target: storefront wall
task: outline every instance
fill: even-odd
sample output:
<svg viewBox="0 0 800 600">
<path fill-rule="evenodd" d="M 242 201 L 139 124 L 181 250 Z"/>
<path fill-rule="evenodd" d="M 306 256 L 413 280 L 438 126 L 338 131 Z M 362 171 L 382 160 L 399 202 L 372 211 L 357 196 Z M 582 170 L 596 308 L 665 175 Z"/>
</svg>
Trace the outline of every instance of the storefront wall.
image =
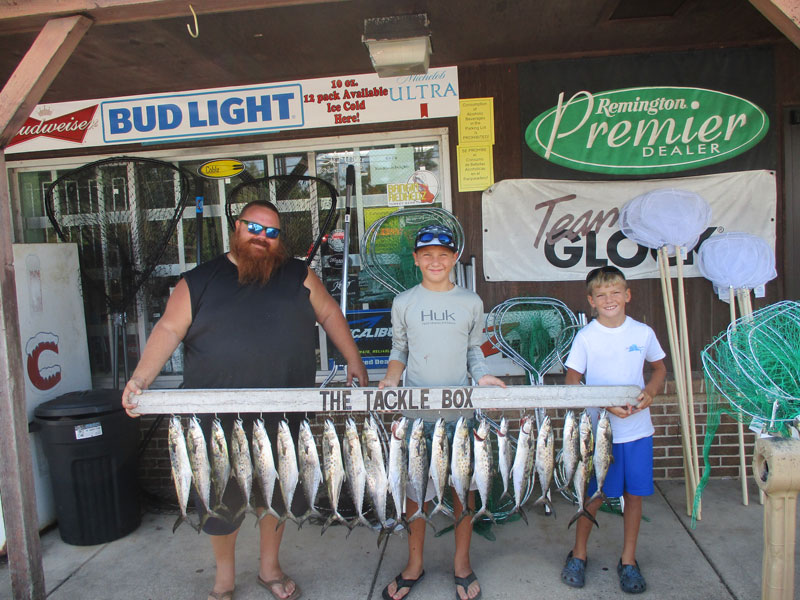
<svg viewBox="0 0 800 600">
<path fill-rule="evenodd" d="M 587 310 L 585 288 L 581 281 L 485 281 L 483 270 L 482 192 L 459 192 L 457 163 L 458 129 L 457 118 L 422 118 L 416 120 L 237 137 L 225 140 L 176 143 L 156 153 L 150 148 L 127 146 L 104 148 L 105 155 L 146 153 L 193 165 L 208 158 L 220 157 L 262 161 L 273 168 L 276 154 L 322 153 L 337 149 L 353 153 L 362 145 L 381 147 L 397 145 L 410 138 L 438 144 L 442 194 L 437 203 L 453 212 L 464 228 L 466 248 L 464 261 L 475 255 L 477 267 L 477 289 L 487 310 L 506 299 L 518 296 L 545 296 L 560 299 L 575 312 Z M 800 106 L 800 86 L 795 75 L 800 67 L 800 51 L 787 44 L 757 48 L 773 64 L 771 105 L 762 107 L 771 115 L 770 134 L 754 152 L 761 158 L 750 164 L 746 154 L 736 163 L 718 165 L 714 168 L 671 174 L 677 176 L 742 169 L 775 169 L 777 176 L 777 189 L 775 229 L 778 278 L 767 285 L 765 298 L 756 300 L 756 307 L 784 298 L 798 298 L 798 267 L 789 242 L 800 238 L 800 211 L 796 207 L 800 190 L 793 188 L 794 198 L 785 198 L 784 109 Z M 531 68 L 530 64 L 505 63 L 462 66 L 458 68 L 459 99 L 494 98 L 494 181 L 555 176 L 552 169 L 524 144 L 520 85 L 530 83 L 521 73 Z M 728 306 L 714 296 L 709 282 L 698 276 L 685 281 L 693 369 L 700 373 L 699 352 L 726 325 L 729 318 Z M 668 393 L 653 411 L 656 428 L 656 475 L 659 479 L 682 477 L 678 413 L 674 396 Z M 633 299 L 628 314 L 653 326 L 665 347 L 667 338 L 660 284 L 657 279 L 631 280 Z M 22 155 L 11 157 L 12 183 L 19 169 L 29 171 L 66 169 L 90 161 L 96 157 L 69 150 L 51 155 Z M 734 423 L 723 423 L 712 459 L 716 477 L 738 473 Z M 162 467 L 160 434 L 142 461 L 142 476 L 169 488 L 168 475 Z M 557 167 L 557 178 L 584 180 L 604 177 Z M 224 239 L 225 222 L 212 202 L 207 215 L 219 220 L 214 229 Z M 186 252 L 179 268 L 192 266 L 191 251 Z M 704 423 L 701 395 L 697 399 L 700 424 Z M 19 199 L 22 190 L 12 188 L 12 195 Z M 149 320 L 140 333 L 144 335 L 153 322 Z M 702 393 L 702 382 L 698 373 L 697 392 Z M 18 216 L 24 212 L 24 203 L 17 204 Z M 16 225 L 17 232 L 24 230 L 18 217 Z M 382 199 L 374 199 L 376 205 L 386 205 Z M 698 442 L 702 444 L 703 429 L 701 425 Z M 337 185 L 340 194 L 344 191 L 340 181 Z M 363 221 L 356 231 L 363 234 Z M 549 106 L 555 105 L 550 93 Z"/>
</svg>

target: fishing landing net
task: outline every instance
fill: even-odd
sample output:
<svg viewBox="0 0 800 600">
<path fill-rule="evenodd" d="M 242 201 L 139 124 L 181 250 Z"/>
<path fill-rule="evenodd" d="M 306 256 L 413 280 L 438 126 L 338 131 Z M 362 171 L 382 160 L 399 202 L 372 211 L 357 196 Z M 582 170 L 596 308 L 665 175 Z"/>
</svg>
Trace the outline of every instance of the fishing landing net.
<svg viewBox="0 0 800 600">
<path fill-rule="evenodd" d="M 620 212 L 619 225 L 623 235 L 643 246 L 654 249 L 666 247 L 670 255 L 675 254 L 676 247 L 682 247 L 690 250 L 697 244 L 699 238 L 711 221 L 711 209 L 707 202 L 696 193 L 685 190 L 669 188 L 655 190 L 641 195 L 626 203 Z"/>
<path fill-rule="evenodd" d="M 695 498 L 695 508 L 699 503 L 701 494 L 710 477 L 710 449 L 723 413 L 746 425 L 750 425 L 769 435 L 790 437 L 790 425 L 800 414 L 800 302 L 781 301 L 734 320 L 701 354 L 706 383 L 708 403 L 707 430 L 703 447 L 704 471 Z"/>
<path fill-rule="evenodd" d="M 699 477 L 699 460 L 696 442 L 696 428 L 692 384 L 692 376 L 683 277 L 683 261 L 687 251 L 694 248 L 711 221 L 711 207 L 700 195 L 690 191 L 673 188 L 660 188 L 641 195 L 631 200 L 621 209 L 619 223 L 624 235 L 642 246 L 658 250 L 658 263 L 673 372 L 676 384 L 681 425 L 681 435 L 686 487 L 686 510 L 689 515 Z M 677 292 L 673 293 L 669 255 L 674 255 L 677 277 Z M 674 300 L 676 295 L 678 301 L 677 311 Z"/>
<path fill-rule="evenodd" d="M 111 312 L 124 312 L 136 298 L 136 294 L 155 269 L 166 250 L 191 190 L 189 177 L 176 166 L 160 161 L 142 158 L 116 157 L 88 164 L 62 175 L 49 186 L 46 193 L 46 213 L 60 241 L 77 243 L 82 277 L 85 287 L 101 295 Z M 169 262 L 177 263 L 177 246 L 170 249 Z"/>
<path fill-rule="evenodd" d="M 464 247 L 464 232 L 456 217 L 446 210 L 435 207 L 404 207 L 373 222 L 362 237 L 360 247 L 360 260 L 362 271 L 395 295 L 413 287 L 421 282 L 421 274 L 415 264 L 413 255 L 415 236 L 420 228 L 430 225 L 444 225 L 452 230 L 456 238 L 457 260 L 462 255 Z"/>
<path fill-rule="evenodd" d="M 576 316 L 563 302 L 554 298 L 544 297 L 515 297 L 507 300 L 490 309 L 486 319 L 486 333 L 492 345 L 524 370 L 531 385 L 543 385 L 545 374 L 562 361 L 562 357 L 566 355 L 579 328 Z M 498 522 L 506 520 L 510 511 L 514 506 L 513 498 L 500 500 L 501 489 L 495 487 L 489 503 Z M 524 503 L 528 500 L 533 490 L 534 476 L 532 472 L 524 497 Z M 537 430 L 530 435 L 535 436 L 545 413 L 543 409 L 536 409 Z M 560 481 L 556 464 L 554 479 L 557 487 L 563 483 L 563 472 Z M 499 425 L 489 418 L 490 424 L 495 431 L 499 430 Z M 512 452 L 516 452 L 516 439 L 510 441 Z"/>
<path fill-rule="evenodd" d="M 281 236 L 291 256 L 303 259 L 311 265 L 324 236 L 332 229 L 337 208 L 337 194 L 332 184 L 321 178 L 304 175 L 273 175 L 243 182 L 236 186 L 227 197 L 225 208 L 228 224 L 232 230 L 235 226 L 235 222 L 243 207 L 248 203 L 254 201 L 269 201 L 279 209 L 281 221 Z"/>
<path fill-rule="evenodd" d="M 59 240 L 77 244 L 83 292 L 88 312 L 102 313 L 103 304 L 107 308 L 113 331 L 111 353 L 114 388 L 118 388 L 118 350 L 120 331 L 122 339 L 125 377 L 128 377 L 126 319 L 126 311 L 136 300 L 140 292 L 148 293 L 146 285 L 154 281 L 151 276 L 160 264 L 168 265 L 179 263 L 177 240 L 172 237 L 191 191 L 189 176 L 179 167 L 158 160 L 121 156 L 93 162 L 63 174 L 48 187 L 45 197 L 46 212 Z M 142 297 L 143 307 L 148 299 Z"/>
<path fill-rule="evenodd" d="M 715 292 L 723 298 L 729 288 L 738 289 L 754 289 L 777 277 L 774 252 L 767 242 L 756 235 L 740 232 L 731 232 L 715 235 L 705 240 L 698 251 L 698 267 L 704 277 L 711 281 Z"/>
<path fill-rule="evenodd" d="M 517 297 L 505 301 L 492 308 L 486 317 L 486 331 L 493 346 L 521 367 L 526 372 L 530 385 L 541 385 L 545 374 L 562 361 L 561 357 L 567 354 L 578 328 L 578 321 L 573 312 L 561 300 L 545 297 Z"/>
</svg>

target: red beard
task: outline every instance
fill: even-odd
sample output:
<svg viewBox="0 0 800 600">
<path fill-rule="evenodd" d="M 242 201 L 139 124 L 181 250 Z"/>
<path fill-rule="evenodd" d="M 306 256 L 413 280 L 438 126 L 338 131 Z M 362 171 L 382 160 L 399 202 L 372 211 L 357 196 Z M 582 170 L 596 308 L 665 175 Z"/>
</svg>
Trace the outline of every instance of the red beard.
<svg viewBox="0 0 800 600">
<path fill-rule="evenodd" d="M 279 238 L 273 243 L 268 243 L 260 237 L 234 235 L 231 241 L 231 255 L 235 258 L 238 271 L 238 280 L 241 285 L 255 284 L 261 286 L 267 283 L 274 271 L 285 263 L 289 257 L 283 241 Z"/>
</svg>

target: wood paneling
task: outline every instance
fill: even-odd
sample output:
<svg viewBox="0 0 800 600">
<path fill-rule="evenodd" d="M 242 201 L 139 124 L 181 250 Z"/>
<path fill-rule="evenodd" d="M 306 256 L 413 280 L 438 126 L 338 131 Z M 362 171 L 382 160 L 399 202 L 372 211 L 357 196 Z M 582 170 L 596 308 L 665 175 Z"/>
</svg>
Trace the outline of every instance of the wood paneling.
<svg viewBox="0 0 800 600">
<path fill-rule="evenodd" d="M 478 67 L 459 67 L 459 88 L 461 98 L 495 97 L 495 131 L 494 164 L 496 181 L 521 177 L 521 155 L 522 149 L 515 67 L 508 65 L 485 65 Z M 454 163 L 452 178 L 454 211 L 464 227 L 466 238 L 466 257 L 476 255 L 478 270 L 478 292 L 483 299 L 486 310 L 509 298 L 517 296 L 544 296 L 556 298 L 564 302 L 575 312 L 589 312 L 585 286 L 582 282 L 486 282 L 483 277 L 481 247 L 481 192 L 457 193 L 457 171 Z M 709 282 L 703 278 L 689 278 L 685 282 L 688 325 L 690 336 L 692 366 L 694 371 L 701 371 L 700 351 L 723 331 L 729 321 L 728 305 L 717 299 Z M 631 280 L 632 301 L 628 308 L 629 315 L 652 326 L 666 351 L 668 340 L 660 283 L 657 279 Z M 777 300 L 779 285 L 774 282 L 767 287 L 767 298 L 754 301 L 755 308 Z M 451 158 L 456 156 L 457 129 L 451 123 Z M 779 246 L 781 241 L 780 226 L 778 222 Z"/>
</svg>

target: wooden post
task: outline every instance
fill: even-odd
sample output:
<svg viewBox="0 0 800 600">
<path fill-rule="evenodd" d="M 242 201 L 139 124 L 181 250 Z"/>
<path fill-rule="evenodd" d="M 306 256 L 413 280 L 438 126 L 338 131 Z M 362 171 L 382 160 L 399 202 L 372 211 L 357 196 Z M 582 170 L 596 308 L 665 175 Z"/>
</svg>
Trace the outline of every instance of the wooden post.
<svg viewBox="0 0 800 600">
<path fill-rule="evenodd" d="M 686 506 L 687 515 L 691 515 L 698 481 L 695 477 L 692 448 L 689 436 L 689 426 L 688 409 L 686 397 L 686 379 L 684 375 L 684 362 L 681 355 L 681 351 L 676 313 L 674 301 L 667 248 L 663 246 L 658 251 L 658 260 L 669 340 L 669 345 L 675 382 L 681 425 L 681 435 L 684 463 Z"/>
<path fill-rule="evenodd" d="M 14 268 L 11 241 L 10 207 L 5 156 L 0 151 L 0 241 L 0 255 L 2 259 L 2 272 L 0 276 L 0 321 L 3 331 L 0 341 L 0 414 L 6 415 L 0 421 L 0 493 L 5 524 L 13 594 L 16 600 L 45 599 L 45 587 L 39 536 L 31 451 L 28 436 L 27 416 Z"/>
<path fill-rule="evenodd" d="M 81 15 L 48 21 L 0 93 L 0 256 L 3 262 L 0 277 L 0 321 L 3 331 L 0 337 L 0 424 L 0 491 L 8 543 L 8 552 L 13 596 L 15 600 L 39 600 L 45 598 L 45 585 L 40 544 L 31 452 L 29 443 L 23 367 L 12 246 L 12 231 L 8 180 L 3 148 L 17 132 L 90 26 L 91 20 Z"/>
<path fill-rule="evenodd" d="M 737 428 L 739 451 L 740 475 L 740 479 L 742 495 L 742 502 L 746 507 L 749 503 L 749 496 L 747 486 L 747 472 L 745 458 L 745 453 L 744 432 L 743 423 L 737 419 Z M 736 312 L 735 303 L 735 292 L 733 287 L 729 287 L 729 300 L 730 320 L 733 325 L 735 331 Z"/>
</svg>

